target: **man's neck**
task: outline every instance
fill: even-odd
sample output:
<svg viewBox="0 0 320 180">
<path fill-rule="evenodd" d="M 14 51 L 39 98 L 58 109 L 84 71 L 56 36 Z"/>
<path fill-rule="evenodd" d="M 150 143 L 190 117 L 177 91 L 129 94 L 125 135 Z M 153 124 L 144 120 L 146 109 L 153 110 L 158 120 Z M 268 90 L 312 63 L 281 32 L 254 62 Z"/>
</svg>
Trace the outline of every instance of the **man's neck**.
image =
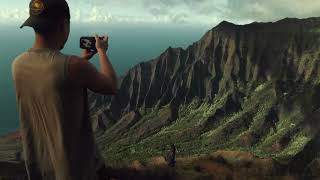
<svg viewBox="0 0 320 180">
<path fill-rule="evenodd" d="M 34 43 L 32 48 L 35 49 L 43 49 L 43 48 L 56 50 L 60 50 L 61 46 L 59 42 L 54 38 L 52 38 L 48 39 L 40 35 L 36 34 L 35 42 Z"/>
</svg>

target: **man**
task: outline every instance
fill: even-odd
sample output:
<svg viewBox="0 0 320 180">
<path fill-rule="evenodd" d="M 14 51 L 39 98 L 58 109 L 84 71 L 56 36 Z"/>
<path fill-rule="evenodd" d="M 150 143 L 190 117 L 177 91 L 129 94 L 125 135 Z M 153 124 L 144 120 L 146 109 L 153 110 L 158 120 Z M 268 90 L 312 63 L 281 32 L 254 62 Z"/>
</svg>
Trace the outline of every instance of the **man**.
<svg viewBox="0 0 320 180">
<path fill-rule="evenodd" d="M 174 144 L 171 144 L 171 148 L 167 155 L 166 156 L 166 160 L 168 164 L 168 166 L 173 167 L 175 167 L 176 161 L 176 148 Z"/>
<path fill-rule="evenodd" d="M 31 0 L 29 7 L 30 16 L 21 27 L 26 26 L 32 27 L 35 31 L 35 41 L 32 48 L 23 53 L 16 58 L 12 64 L 12 73 L 15 84 L 17 104 L 20 118 L 20 125 L 22 137 L 23 152 L 27 173 L 29 179 L 82 180 L 91 180 L 98 179 L 97 171 L 102 172 L 101 167 L 105 167 L 103 161 L 97 150 L 90 122 L 87 98 L 87 89 L 106 95 L 111 95 L 116 93 L 117 85 L 117 80 L 116 75 L 106 53 L 108 46 L 108 37 L 104 37 L 102 41 L 97 35 L 96 38 L 96 46 L 100 59 L 101 72 L 98 72 L 94 66 L 88 60 L 97 52 L 84 51 L 82 57 L 70 56 L 61 53 L 60 51 L 64 46 L 69 36 L 70 24 L 70 16 L 68 4 L 63 0 Z"/>
</svg>

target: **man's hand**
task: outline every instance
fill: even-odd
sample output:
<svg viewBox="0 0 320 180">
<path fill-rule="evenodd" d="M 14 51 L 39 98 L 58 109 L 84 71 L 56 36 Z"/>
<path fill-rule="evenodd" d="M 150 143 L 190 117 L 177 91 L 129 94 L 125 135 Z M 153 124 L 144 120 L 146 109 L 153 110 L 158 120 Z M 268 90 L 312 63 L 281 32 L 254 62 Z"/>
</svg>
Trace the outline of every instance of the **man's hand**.
<svg viewBox="0 0 320 180">
<path fill-rule="evenodd" d="M 96 48 L 99 52 L 100 51 L 106 52 L 108 49 L 108 41 L 109 37 L 107 36 L 103 36 L 103 39 L 100 39 L 98 36 L 98 35 L 95 36 L 96 42 Z"/>
<path fill-rule="evenodd" d="M 82 58 L 86 60 L 90 60 L 97 52 L 98 51 L 91 51 L 87 49 L 83 50 L 82 54 Z"/>
</svg>

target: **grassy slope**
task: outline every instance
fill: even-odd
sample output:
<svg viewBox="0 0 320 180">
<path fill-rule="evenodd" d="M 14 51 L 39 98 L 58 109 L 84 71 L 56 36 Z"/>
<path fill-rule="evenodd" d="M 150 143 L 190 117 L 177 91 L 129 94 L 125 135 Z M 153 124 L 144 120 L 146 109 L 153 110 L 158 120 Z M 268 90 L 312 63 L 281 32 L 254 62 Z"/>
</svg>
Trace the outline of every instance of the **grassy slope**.
<svg viewBox="0 0 320 180">
<path fill-rule="evenodd" d="M 271 82 L 267 82 L 257 87 L 245 100 L 243 104 L 242 110 L 228 114 L 224 117 L 218 119 L 213 122 L 208 122 L 208 118 L 224 105 L 227 98 L 230 93 L 228 92 L 217 98 L 213 103 L 203 102 L 196 98 L 190 104 L 179 107 L 179 115 L 178 119 L 170 124 L 155 131 L 148 132 L 143 137 L 137 137 L 136 129 L 152 127 L 152 123 L 159 121 L 168 111 L 168 105 L 158 109 L 154 109 L 144 114 L 142 119 L 128 130 L 123 130 L 122 134 L 113 134 L 108 130 L 99 140 L 108 164 L 118 166 L 129 163 L 134 160 L 145 161 L 155 156 L 162 156 L 167 152 L 169 143 L 175 143 L 178 150 L 178 156 L 183 156 L 207 154 L 220 149 L 237 150 L 243 150 L 252 152 L 261 157 L 271 157 L 285 164 L 304 147 L 314 136 L 316 132 L 310 129 L 310 126 L 302 126 L 305 116 L 301 109 L 298 92 L 294 90 L 288 93 L 289 101 L 287 97 L 282 99 L 276 97 L 274 89 Z M 275 106 L 277 99 L 281 105 L 279 116 L 279 122 L 276 123 L 277 129 L 276 133 L 272 128 L 266 117 L 271 107 Z M 291 101 L 290 110 L 284 102 Z M 287 139 L 284 143 L 280 140 Z"/>
</svg>

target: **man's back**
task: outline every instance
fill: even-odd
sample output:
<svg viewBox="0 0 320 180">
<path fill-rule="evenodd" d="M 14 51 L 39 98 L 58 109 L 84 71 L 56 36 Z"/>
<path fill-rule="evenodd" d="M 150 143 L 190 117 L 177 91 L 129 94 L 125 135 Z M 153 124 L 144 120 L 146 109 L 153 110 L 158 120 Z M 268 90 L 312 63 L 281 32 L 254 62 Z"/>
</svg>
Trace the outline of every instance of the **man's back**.
<svg viewBox="0 0 320 180">
<path fill-rule="evenodd" d="M 86 89 L 75 84 L 71 81 L 68 75 L 68 66 L 70 58 L 55 50 L 45 49 L 31 49 L 16 58 L 12 65 L 13 78 L 15 82 L 17 98 L 22 134 L 22 140 L 27 168 L 30 178 L 37 176 L 42 172 L 42 177 L 47 176 L 47 179 L 93 179 L 98 159 L 97 150 L 95 145 L 89 116 Z"/>
</svg>

